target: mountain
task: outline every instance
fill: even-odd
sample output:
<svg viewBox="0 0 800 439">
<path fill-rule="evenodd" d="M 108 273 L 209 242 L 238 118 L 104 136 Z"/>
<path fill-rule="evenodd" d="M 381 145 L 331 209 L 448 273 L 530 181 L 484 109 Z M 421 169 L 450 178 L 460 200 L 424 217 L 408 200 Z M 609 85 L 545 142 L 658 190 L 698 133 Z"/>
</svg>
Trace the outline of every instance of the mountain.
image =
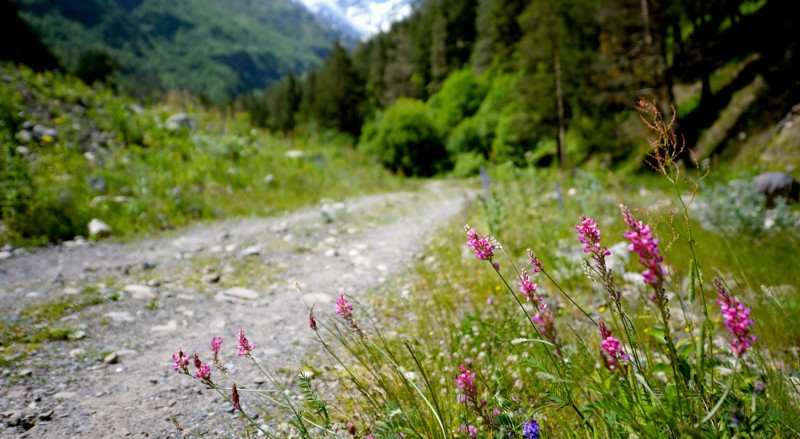
<svg viewBox="0 0 800 439">
<path fill-rule="evenodd" d="M 126 91 L 144 96 L 155 90 L 188 90 L 217 102 L 250 90 L 261 89 L 290 73 L 301 73 L 318 64 L 326 57 L 333 41 L 354 42 L 355 36 L 335 27 L 290 0 L 89 0 L 73 1 L 51 0 L 13 0 L 19 9 L 19 16 L 33 29 L 66 70 L 76 72 L 94 68 L 98 63 L 113 75 L 114 82 Z"/>
<path fill-rule="evenodd" d="M 410 14 L 418 0 L 295 0 L 329 23 L 344 31 L 349 32 L 363 39 L 383 31 L 388 31 L 392 23 L 401 20 Z"/>
</svg>

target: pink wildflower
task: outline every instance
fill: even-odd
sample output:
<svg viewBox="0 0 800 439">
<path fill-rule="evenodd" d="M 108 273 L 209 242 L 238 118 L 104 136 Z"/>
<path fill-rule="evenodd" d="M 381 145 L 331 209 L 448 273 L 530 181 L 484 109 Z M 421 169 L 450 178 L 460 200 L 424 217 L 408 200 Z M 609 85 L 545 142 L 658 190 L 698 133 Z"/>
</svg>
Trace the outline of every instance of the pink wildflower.
<svg viewBox="0 0 800 439">
<path fill-rule="evenodd" d="M 223 344 L 223 339 L 220 337 L 216 337 L 216 336 L 211 339 L 211 346 L 214 357 L 216 360 L 218 357 L 219 352 L 222 342 Z"/>
<path fill-rule="evenodd" d="M 198 368 L 197 373 L 196 371 L 195 377 L 205 381 L 210 381 L 211 376 L 210 367 L 208 364 L 201 364 Z"/>
<path fill-rule="evenodd" d="M 602 340 L 601 345 L 604 354 L 603 359 L 609 370 L 614 371 L 620 366 L 622 361 L 627 361 L 628 357 L 622 349 L 619 340 L 612 336 L 611 331 L 606 328 L 605 323 L 601 320 L 598 325 L 600 334 Z"/>
<path fill-rule="evenodd" d="M 627 207 L 621 205 L 621 209 L 623 217 L 628 229 L 622 236 L 630 241 L 628 250 L 637 253 L 640 257 L 640 262 L 645 268 L 643 274 L 644 282 L 651 285 L 658 291 L 661 287 L 663 281 L 664 271 L 661 265 L 663 258 L 659 254 L 658 246 L 659 240 L 653 236 L 650 227 L 634 219 Z"/>
<path fill-rule="evenodd" d="M 455 381 L 458 387 L 462 392 L 459 398 L 459 402 L 465 402 L 468 400 L 474 400 L 477 395 L 477 389 L 473 381 L 476 375 L 476 374 L 468 369 L 465 365 L 461 364 L 458 367 L 459 374 Z"/>
<path fill-rule="evenodd" d="M 238 336 L 237 355 L 241 357 L 247 354 L 256 348 L 256 345 L 249 342 L 244 333 L 243 329 L 240 329 Z"/>
<path fill-rule="evenodd" d="M 533 283 L 530 278 L 525 268 L 521 268 L 521 279 L 518 283 L 520 293 L 526 297 L 526 301 L 537 301 L 541 302 L 541 298 L 536 298 L 535 293 L 537 288 L 537 284 Z"/>
<path fill-rule="evenodd" d="M 180 348 L 178 354 L 172 356 L 173 361 L 172 368 L 177 372 L 183 371 L 188 374 L 187 368 L 189 363 L 189 359 L 182 351 Z"/>
<path fill-rule="evenodd" d="M 336 311 L 345 321 L 350 327 L 356 333 L 363 338 L 364 335 L 352 314 L 353 306 L 348 300 L 343 291 L 340 291 L 336 304 Z"/>
<path fill-rule="evenodd" d="M 714 284 L 720 298 L 715 302 L 720 306 L 725 325 L 735 338 L 731 343 L 731 349 L 738 357 L 742 357 L 747 350 L 758 337 L 750 334 L 750 328 L 755 322 L 749 318 L 751 310 L 733 298 L 718 279 L 714 279 Z"/>
<path fill-rule="evenodd" d="M 232 387 L 231 399 L 233 406 L 234 410 L 241 410 L 240 400 L 238 391 L 236 387 L 236 386 L 235 382 Z"/>
<path fill-rule="evenodd" d="M 598 255 L 607 256 L 611 254 L 606 248 L 600 246 L 600 230 L 598 230 L 596 221 L 592 218 L 587 218 L 583 215 L 580 214 L 581 224 L 574 226 L 578 231 L 578 236 L 581 243 L 585 244 L 584 251 L 586 253 L 594 253 Z"/>
<path fill-rule="evenodd" d="M 473 426 L 475 425 L 470 425 L 462 424 L 459 428 L 459 433 L 462 434 L 468 434 L 471 439 L 473 439 L 477 438 L 477 434 L 478 432 L 477 427 Z"/>
<path fill-rule="evenodd" d="M 532 321 L 536 326 L 540 334 L 548 341 L 553 344 L 555 353 L 558 358 L 561 358 L 561 346 L 557 331 L 554 324 L 555 318 L 555 312 L 542 308 L 538 313 L 531 318 Z"/>
<path fill-rule="evenodd" d="M 343 291 L 340 291 L 338 297 L 336 304 L 336 313 L 348 322 L 352 318 L 352 314 L 353 306 L 348 300 L 346 296 Z"/>
<path fill-rule="evenodd" d="M 484 236 L 479 236 L 477 232 L 468 225 L 464 225 L 467 232 L 468 241 L 465 243 L 474 250 L 476 258 L 482 260 L 491 260 L 494 256 L 493 250 L 495 249 L 495 245 L 491 243 L 490 237 Z"/>
<path fill-rule="evenodd" d="M 527 249 L 527 253 L 530 263 L 532 267 L 532 274 L 536 274 L 543 270 L 543 264 L 533 252 L 531 249 Z"/>
</svg>

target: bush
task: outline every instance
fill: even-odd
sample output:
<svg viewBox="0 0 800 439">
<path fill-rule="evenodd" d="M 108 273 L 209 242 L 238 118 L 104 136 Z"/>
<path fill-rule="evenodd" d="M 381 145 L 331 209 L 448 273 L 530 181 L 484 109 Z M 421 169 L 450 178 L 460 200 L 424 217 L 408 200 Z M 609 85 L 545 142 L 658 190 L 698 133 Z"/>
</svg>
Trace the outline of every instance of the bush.
<svg viewBox="0 0 800 439">
<path fill-rule="evenodd" d="M 441 90 L 427 101 L 426 106 L 433 122 L 442 137 L 447 137 L 451 132 L 461 121 L 477 112 L 489 89 L 484 81 L 468 69 L 451 74 L 444 83 Z"/>
<path fill-rule="evenodd" d="M 460 177 L 460 178 L 473 176 L 478 174 L 481 168 L 487 166 L 488 162 L 482 154 L 472 151 L 474 152 L 467 152 L 456 155 L 454 160 L 455 164 L 452 173 L 455 177 Z"/>
<path fill-rule="evenodd" d="M 447 164 L 447 157 L 444 147 L 435 127 L 428 117 L 423 103 L 416 100 L 401 98 L 391 106 L 375 124 L 367 124 L 364 128 L 364 134 L 359 148 L 375 158 L 386 167 L 396 172 L 401 172 L 407 175 L 416 175 L 429 176 L 443 170 Z"/>
</svg>

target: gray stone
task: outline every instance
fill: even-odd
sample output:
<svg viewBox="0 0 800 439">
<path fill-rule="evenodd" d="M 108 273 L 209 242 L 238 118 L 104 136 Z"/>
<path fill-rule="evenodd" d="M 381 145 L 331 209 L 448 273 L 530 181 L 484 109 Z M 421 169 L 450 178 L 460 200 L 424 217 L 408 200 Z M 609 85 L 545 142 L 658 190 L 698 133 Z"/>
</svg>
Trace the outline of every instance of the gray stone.
<svg viewBox="0 0 800 439">
<path fill-rule="evenodd" d="M 221 277 L 219 273 L 214 273 L 206 275 L 202 278 L 202 282 L 212 284 L 217 283 L 219 282 Z"/>
<path fill-rule="evenodd" d="M 135 320 L 131 313 L 126 311 L 114 311 L 106 313 L 106 314 L 111 320 L 118 323 L 129 322 L 134 322 Z"/>
<path fill-rule="evenodd" d="M 193 130 L 196 126 L 194 120 L 185 113 L 178 113 L 169 117 L 165 122 L 165 126 L 168 130 L 173 131 L 178 131 L 184 129 L 189 130 Z"/>
<path fill-rule="evenodd" d="M 260 254 L 261 250 L 260 246 L 251 246 L 242 250 L 241 255 L 244 256 L 256 256 Z"/>
<path fill-rule="evenodd" d="M 76 348 L 69 351 L 69 356 L 72 358 L 76 358 L 80 356 L 85 356 L 87 352 L 86 351 L 85 349 L 80 348 Z"/>
<path fill-rule="evenodd" d="M 25 377 L 32 375 L 33 371 L 30 369 L 21 369 L 17 374 L 18 376 Z"/>
<path fill-rule="evenodd" d="M 74 392 L 64 391 L 63 392 L 59 392 L 53 395 L 53 398 L 57 400 L 63 400 L 72 399 L 76 397 L 78 395 Z"/>
<path fill-rule="evenodd" d="M 92 219 L 87 226 L 90 237 L 103 237 L 107 236 L 111 234 L 111 228 L 107 224 L 102 221 L 98 219 Z"/>
<path fill-rule="evenodd" d="M 257 292 L 249 289 L 239 287 L 235 287 L 224 291 L 223 294 L 226 296 L 246 300 L 257 300 L 261 295 Z"/>
<path fill-rule="evenodd" d="M 156 298 L 156 295 L 151 287 L 144 285 L 137 285 L 126 285 L 123 290 L 131 295 L 133 299 L 140 300 L 151 300 Z"/>
<path fill-rule="evenodd" d="M 765 172 L 758 175 L 754 180 L 758 192 L 764 194 L 766 198 L 766 207 L 774 207 L 776 198 L 784 198 L 787 203 L 793 202 L 797 202 L 800 197 L 800 181 L 796 180 L 789 174 L 782 172 Z"/>
<path fill-rule="evenodd" d="M 86 337 L 86 332 L 81 330 L 78 330 L 68 336 L 72 340 L 80 340 Z"/>
<path fill-rule="evenodd" d="M 116 352 L 112 352 L 114 353 L 109 354 L 103 359 L 103 363 L 108 364 L 114 364 L 118 362 L 120 357 L 119 356 Z"/>
<path fill-rule="evenodd" d="M 0 251 L 0 260 L 11 259 L 9 258 L 13 257 L 13 253 L 10 251 Z"/>
<path fill-rule="evenodd" d="M 138 351 L 131 349 L 121 349 L 115 352 L 120 357 L 125 357 L 138 355 Z"/>
<path fill-rule="evenodd" d="M 19 146 L 15 148 L 16 152 L 21 155 L 26 156 L 30 153 L 30 149 L 26 147 L 22 146 Z"/>
</svg>

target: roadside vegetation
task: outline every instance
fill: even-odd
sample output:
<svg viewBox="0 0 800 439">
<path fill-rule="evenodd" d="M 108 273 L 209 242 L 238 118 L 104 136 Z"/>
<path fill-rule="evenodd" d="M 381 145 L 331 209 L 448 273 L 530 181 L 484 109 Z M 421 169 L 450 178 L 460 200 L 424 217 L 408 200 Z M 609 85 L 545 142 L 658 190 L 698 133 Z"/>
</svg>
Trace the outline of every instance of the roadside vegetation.
<svg viewBox="0 0 800 439">
<path fill-rule="evenodd" d="M 99 84 L 91 88 L 74 78 L 57 73 L 36 73 L 24 67 L 0 66 L 0 192 L 0 244 L 35 245 L 87 236 L 89 222 L 96 218 L 108 225 L 113 236 L 122 237 L 182 226 L 192 221 L 235 216 L 268 215 L 328 198 L 399 188 L 403 182 L 331 136 L 323 140 L 279 139 L 251 127 L 245 116 L 207 108 L 188 97 L 174 94 L 162 103 L 144 106 Z"/>
</svg>

